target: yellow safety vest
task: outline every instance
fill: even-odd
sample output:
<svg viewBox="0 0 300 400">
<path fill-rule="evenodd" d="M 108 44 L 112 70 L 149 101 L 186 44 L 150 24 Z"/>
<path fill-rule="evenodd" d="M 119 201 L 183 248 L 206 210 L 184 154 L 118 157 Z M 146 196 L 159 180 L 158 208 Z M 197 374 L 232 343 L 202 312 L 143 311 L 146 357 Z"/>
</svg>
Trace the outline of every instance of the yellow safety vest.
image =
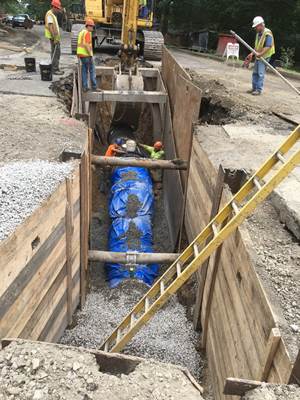
<svg viewBox="0 0 300 400">
<path fill-rule="evenodd" d="M 268 35 L 272 37 L 272 45 L 269 49 L 264 55 L 263 57 L 266 58 L 270 58 L 274 53 L 275 55 L 275 47 L 274 38 L 272 33 L 270 29 L 265 28 L 264 32 L 263 32 L 261 37 L 259 38 L 258 34 L 256 35 L 255 46 L 255 50 L 258 52 L 262 51 L 263 47 L 264 49 L 265 40 Z"/>
<path fill-rule="evenodd" d="M 90 32 L 86 29 L 83 29 L 79 34 L 78 38 L 77 49 L 77 55 L 88 57 L 93 56 L 93 50 L 91 51 L 91 55 L 83 45 L 90 44 L 91 43 L 87 43 L 86 38 L 86 34 Z"/>
<path fill-rule="evenodd" d="M 51 40 L 61 41 L 60 40 L 60 34 L 59 25 L 56 17 L 52 10 L 50 10 L 46 13 L 45 18 L 45 37 Z M 53 37 L 49 29 L 48 18 L 48 16 L 51 16 L 54 22 L 54 24 L 55 28 L 58 33 L 55 37 Z"/>
</svg>

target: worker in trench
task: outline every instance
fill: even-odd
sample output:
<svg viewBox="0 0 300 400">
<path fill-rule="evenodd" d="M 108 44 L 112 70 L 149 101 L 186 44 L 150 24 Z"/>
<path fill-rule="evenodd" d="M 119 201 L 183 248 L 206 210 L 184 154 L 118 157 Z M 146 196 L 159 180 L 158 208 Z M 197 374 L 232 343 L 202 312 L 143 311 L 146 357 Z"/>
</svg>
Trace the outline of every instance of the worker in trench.
<svg viewBox="0 0 300 400">
<path fill-rule="evenodd" d="M 250 63 L 254 56 L 256 57 L 252 77 L 252 89 L 247 92 L 253 95 L 261 95 L 262 91 L 263 91 L 265 74 L 266 70 L 266 66 L 260 58 L 262 57 L 269 62 L 273 54 L 275 54 L 275 46 L 274 37 L 270 29 L 266 28 L 264 20 L 260 15 L 254 18 L 252 27 L 256 30 L 255 50 L 258 54 L 255 56 L 253 52 L 249 54 L 246 59 L 246 63 Z"/>
<path fill-rule="evenodd" d="M 121 145 L 123 144 L 123 140 L 121 138 L 117 138 L 114 143 L 110 144 L 107 149 L 105 153 L 105 157 L 113 157 L 125 154 L 125 150 L 122 150 Z M 106 194 L 109 186 L 109 182 L 111 167 L 107 166 L 102 169 L 102 173 L 100 179 L 100 192 Z"/>
<path fill-rule="evenodd" d="M 160 160 L 164 158 L 165 154 L 162 142 L 158 141 L 156 142 L 155 142 L 153 146 L 149 146 L 144 144 L 140 144 L 141 147 L 144 148 L 149 155 L 151 159 L 156 160 Z M 159 197 L 160 192 L 162 188 L 162 172 L 161 168 L 156 170 L 151 170 L 151 175 L 154 185 L 154 194 L 156 198 Z"/>
<path fill-rule="evenodd" d="M 60 34 L 60 30 L 57 18 L 57 16 L 62 10 L 62 8 L 60 0 L 52 0 L 51 5 L 51 9 L 46 13 L 45 18 L 45 37 L 50 40 L 51 51 L 51 55 L 52 73 L 56 75 L 61 75 L 65 74 L 59 69 L 60 56 L 61 54 L 60 43 L 61 38 Z"/>
<path fill-rule="evenodd" d="M 78 37 L 77 52 L 77 56 L 80 60 L 82 68 L 82 84 L 83 92 L 87 92 L 89 87 L 88 76 L 90 76 L 92 90 L 97 90 L 97 86 L 96 73 L 94 61 L 93 57 L 92 34 L 95 24 L 92 18 L 86 18 L 85 28 L 81 30 Z"/>
</svg>

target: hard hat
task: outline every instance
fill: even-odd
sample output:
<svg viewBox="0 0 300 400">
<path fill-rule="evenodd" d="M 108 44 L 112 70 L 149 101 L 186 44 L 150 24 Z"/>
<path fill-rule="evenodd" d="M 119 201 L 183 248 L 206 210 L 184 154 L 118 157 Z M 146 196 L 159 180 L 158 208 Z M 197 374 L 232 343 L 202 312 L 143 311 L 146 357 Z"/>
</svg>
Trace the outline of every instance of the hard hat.
<svg viewBox="0 0 300 400">
<path fill-rule="evenodd" d="M 134 140 L 130 140 L 130 139 L 126 141 L 126 148 L 128 152 L 135 152 L 136 148 L 136 142 Z"/>
<path fill-rule="evenodd" d="M 88 26 L 95 26 L 95 24 L 92 18 L 86 18 L 85 25 Z"/>
<path fill-rule="evenodd" d="M 121 139 L 123 138 L 117 138 L 115 141 L 116 144 L 118 145 L 122 145 L 123 140 Z"/>
<path fill-rule="evenodd" d="M 61 3 L 60 0 L 52 0 L 51 5 L 51 6 L 56 8 L 58 9 L 62 9 Z"/>
<path fill-rule="evenodd" d="M 159 150 L 163 147 L 162 143 L 159 141 L 158 141 L 154 143 L 154 149 Z"/>
<path fill-rule="evenodd" d="M 254 28 L 259 25 L 262 24 L 264 24 L 264 19 L 260 16 L 258 16 L 253 19 L 253 23 L 252 28 Z"/>
</svg>

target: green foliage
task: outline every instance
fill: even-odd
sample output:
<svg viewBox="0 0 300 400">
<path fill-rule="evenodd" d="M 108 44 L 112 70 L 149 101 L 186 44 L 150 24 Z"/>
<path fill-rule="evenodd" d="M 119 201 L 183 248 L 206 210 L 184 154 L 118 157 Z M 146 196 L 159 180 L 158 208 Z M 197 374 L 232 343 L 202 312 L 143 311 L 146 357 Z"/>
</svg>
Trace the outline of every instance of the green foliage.
<svg viewBox="0 0 300 400">
<path fill-rule="evenodd" d="M 24 7 L 22 3 L 17 0 L 1 0 L 0 5 L 0 9 L 4 12 L 8 14 L 14 15 L 20 13 L 24 12 Z"/>
<path fill-rule="evenodd" d="M 300 44 L 295 44 L 295 34 L 300 32 L 299 28 L 300 24 L 300 0 L 174 0 L 170 1 L 166 0 L 158 0 L 158 8 L 162 17 L 167 18 L 167 25 L 169 30 L 174 30 L 178 32 L 185 32 L 196 31 L 204 29 L 214 30 L 220 32 L 226 32 L 233 30 L 240 34 L 247 41 L 252 45 L 254 42 L 255 32 L 251 27 L 253 18 L 258 15 L 262 15 L 265 18 L 266 24 L 274 33 L 277 48 L 284 47 L 299 47 L 298 51 L 300 54 Z M 289 42 L 293 40 L 292 44 Z"/>
<path fill-rule="evenodd" d="M 283 67 L 288 69 L 293 67 L 295 62 L 294 63 L 295 52 L 295 48 L 287 48 L 281 47 L 280 51 L 281 53 L 280 60 L 282 61 L 282 65 Z"/>
</svg>

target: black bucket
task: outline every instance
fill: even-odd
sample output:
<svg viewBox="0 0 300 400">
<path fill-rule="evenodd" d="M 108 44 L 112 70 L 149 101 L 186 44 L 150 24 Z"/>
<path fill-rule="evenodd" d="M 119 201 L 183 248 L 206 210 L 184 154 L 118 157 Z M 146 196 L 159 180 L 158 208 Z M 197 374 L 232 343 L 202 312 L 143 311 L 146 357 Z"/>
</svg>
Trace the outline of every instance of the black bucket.
<svg viewBox="0 0 300 400">
<path fill-rule="evenodd" d="M 52 64 L 50 63 L 45 62 L 41 62 L 40 65 L 41 80 L 44 81 L 52 81 Z"/>
<path fill-rule="evenodd" d="M 36 62 L 35 58 L 25 57 L 27 58 L 24 58 L 26 72 L 36 72 Z"/>
</svg>

